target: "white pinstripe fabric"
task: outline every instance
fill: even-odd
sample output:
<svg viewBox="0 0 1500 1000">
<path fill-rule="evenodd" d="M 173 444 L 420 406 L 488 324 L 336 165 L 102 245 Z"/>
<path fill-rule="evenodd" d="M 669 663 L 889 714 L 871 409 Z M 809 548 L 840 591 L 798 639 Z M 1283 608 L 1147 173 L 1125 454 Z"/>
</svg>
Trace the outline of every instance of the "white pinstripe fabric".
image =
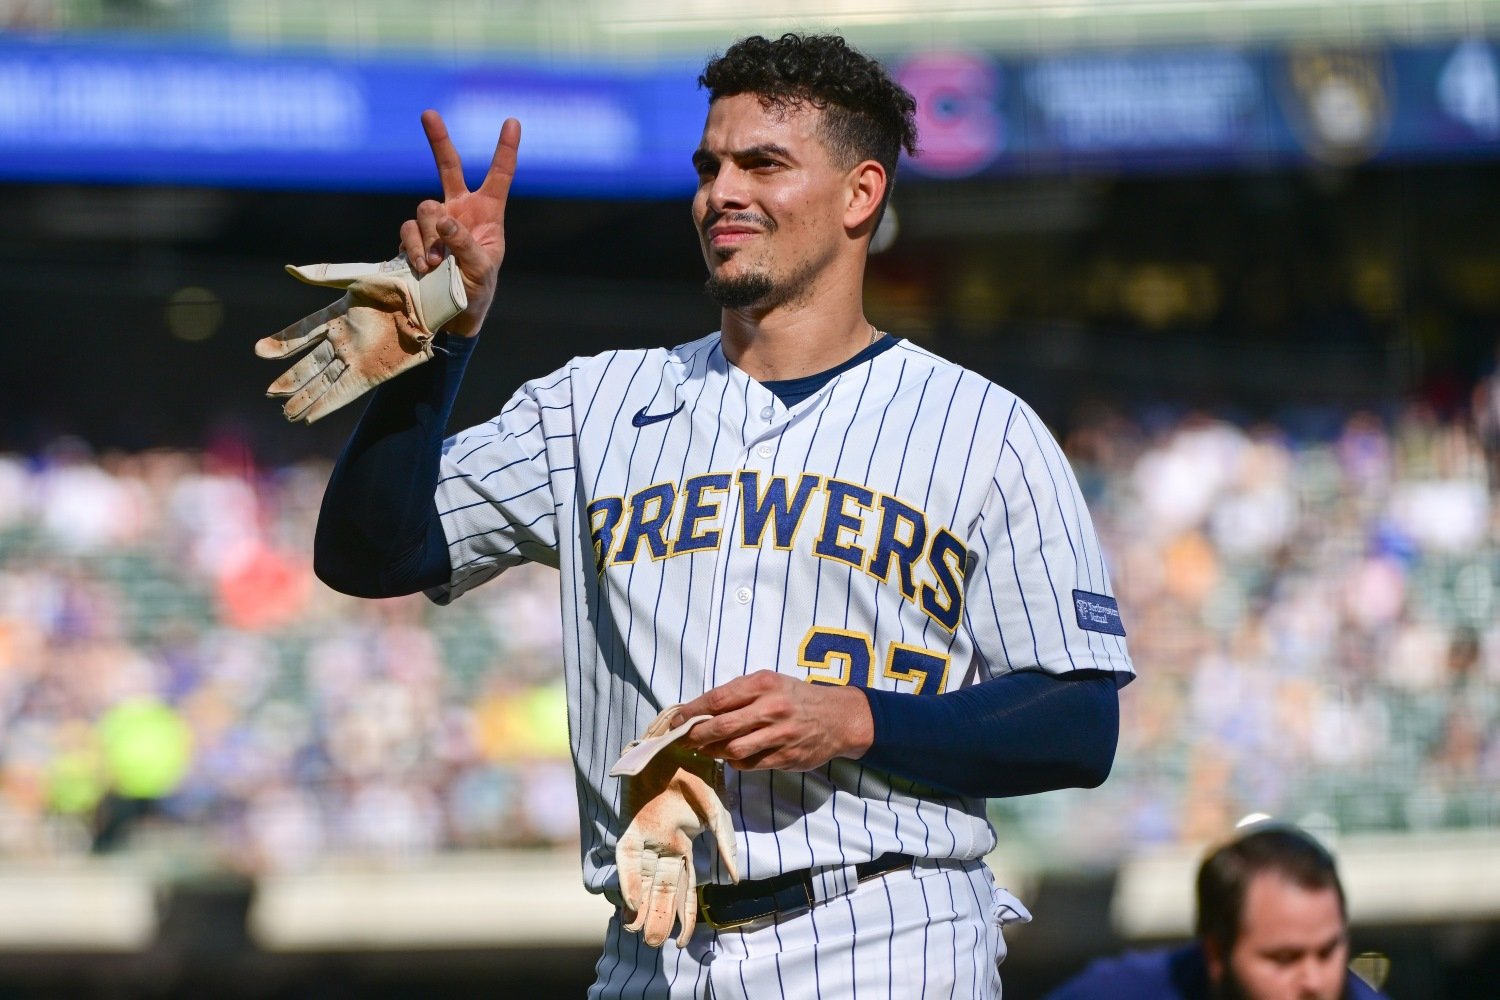
<svg viewBox="0 0 1500 1000">
<path fill-rule="evenodd" d="M 830 998 L 994 1000 L 1002 995 L 998 967 L 1007 953 L 1001 925 L 1030 919 L 1030 915 L 1007 891 L 997 888 L 984 862 L 948 862 L 918 870 L 904 869 L 858 884 L 850 893 L 799 913 L 763 919 L 739 929 L 717 931 L 702 925 L 684 950 L 669 940 L 660 951 L 639 945 L 637 935 L 621 932 L 618 918 L 611 921 L 589 999 L 628 998 L 632 1000 L 762 1000 L 773 997 L 815 1000 Z"/>
<path fill-rule="evenodd" d="M 437 498 L 454 568 L 451 583 L 430 595 L 444 603 L 524 558 L 559 567 L 571 732 L 578 781 L 585 881 L 596 892 L 616 885 L 612 850 L 619 829 L 619 782 L 604 775 L 623 747 L 664 707 L 756 669 L 834 676 L 893 690 L 914 691 L 918 675 L 886 667 L 890 650 L 909 647 L 929 669 L 922 693 L 937 693 L 1016 669 L 1133 671 L 1123 638 L 1080 628 L 1072 610 L 1074 590 L 1111 595 L 1105 562 L 1068 463 L 1036 415 L 1008 391 L 905 341 L 844 373 L 791 409 L 725 360 L 716 334 L 672 350 L 617 352 L 576 360 L 552 376 L 524 385 L 496 418 L 448 441 Z M 744 877 L 756 879 L 795 869 L 852 864 L 895 850 L 923 858 L 978 859 L 996 844 L 981 800 L 938 795 L 843 759 L 809 773 L 729 772 L 728 789 Z M 883 530 L 915 548 L 917 527 L 890 512 L 915 511 L 928 547 L 944 528 L 963 546 L 948 565 L 954 586 L 944 589 L 941 554 L 890 563 L 884 580 L 869 566 Z M 776 476 L 794 499 L 803 474 L 814 475 L 800 522 L 767 526 L 757 545 L 745 545 L 742 532 Z M 813 629 L 856 654 L 868 642 L 868 676 L 858 677 L 839 655 L 798 662 Z M 603 498 L 618 498 L 620 515 L 598 571 L 593 533 L 611 517 Z M 632 510 L 644 526 L 668 510 L 659 538 L 645 530 L 629 545 Z M 699 880 L 723 880 L 703 849 Z M 961 589 L 962 616 L 944 613 Z"/>
</svg>

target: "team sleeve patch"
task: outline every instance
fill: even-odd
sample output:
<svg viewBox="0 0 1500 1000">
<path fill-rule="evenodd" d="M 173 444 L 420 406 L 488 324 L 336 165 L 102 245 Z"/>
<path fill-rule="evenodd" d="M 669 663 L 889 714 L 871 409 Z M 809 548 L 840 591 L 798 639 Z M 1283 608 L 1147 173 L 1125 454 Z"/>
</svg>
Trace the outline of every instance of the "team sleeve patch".
<svg viewBox="0 0 1500 1000">
<path fill-rule="evenodd" d="M 1077 621 L 1080 629 L 1124 637 L 1126 633 L 1123 626 L 1117 600 L 1112 597 L 1074 589 L 1072 593 Z"/>
</svg>

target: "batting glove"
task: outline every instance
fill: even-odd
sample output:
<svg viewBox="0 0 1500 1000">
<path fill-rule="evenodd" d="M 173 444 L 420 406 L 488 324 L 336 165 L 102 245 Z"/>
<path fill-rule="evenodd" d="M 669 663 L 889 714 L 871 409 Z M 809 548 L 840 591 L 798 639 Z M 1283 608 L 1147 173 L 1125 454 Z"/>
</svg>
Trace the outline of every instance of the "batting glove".
<svg viewBox="0 0 1500 1000">
<path fill-rule="evenodd" d="M 468 306 L 459 268 L 452 257 L 418 280 L 403 257 L 377 264 L 357 263 L 287 266 L 288 273 L 308 284 L 345 289 L 342 299 L 257 342 L 256 355 L 272 359 L 290 357 L 310 347 L 316 347 L 267 388 L 267 396 L 287 399 L 282 410 L 288 420 L 311 423 L 355 399 L 373 387 L 432 358 L 434 332 Z"/>
<path fill-rule="evenodd" d="M 672 729 L 670 721 L 678 706 L 665 709 L 649 726 L 643 738 L 628 745 L 609 775 L 625 777 L 624 800 L 629 823 L 615 850 L 621 892 L 631 917 L 623 929 L 641 933 L 646 944 L 658 948 L 670 936 L 674 923 L 681 923 L 676 945 L 685 947 L 695 928 L 697 912 L 696 885 L 692 839 L 706 830 L 711 831 L 730 879 L 738 883 L 736 844 L 731 820 L 717 790 L 719 763 L 673 744 L 694 725 L 711 716 L 697 716 Z"/>
</svg>

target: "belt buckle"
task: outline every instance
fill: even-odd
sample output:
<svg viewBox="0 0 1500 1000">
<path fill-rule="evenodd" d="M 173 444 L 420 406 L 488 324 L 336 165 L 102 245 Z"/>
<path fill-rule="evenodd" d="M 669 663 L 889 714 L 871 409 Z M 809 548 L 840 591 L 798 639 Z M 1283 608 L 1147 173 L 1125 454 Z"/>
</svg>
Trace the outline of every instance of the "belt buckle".
<svg viewBox="0 0 1500 1000">
<path fill-rule="evenodd" d="M 764 898 L 770 899 L 771 907 L 763 912 L 737 918 L 722 921 L 714 919 L 704 892 L 710 886 L 699 886 L 697 891 L 698 913 L 700 920 L 715 930 L 731 930 L 740 928 L 759 920 L 800 909 L 811 909 L 814 904 L 811 888 L 807 880 L 803 878 L 798 884 L 802 890 L 803 898 L 799 905 L 790 907 L 779 905 L 776 899 L 776 893 L 769 893 Z"/>
</svg>

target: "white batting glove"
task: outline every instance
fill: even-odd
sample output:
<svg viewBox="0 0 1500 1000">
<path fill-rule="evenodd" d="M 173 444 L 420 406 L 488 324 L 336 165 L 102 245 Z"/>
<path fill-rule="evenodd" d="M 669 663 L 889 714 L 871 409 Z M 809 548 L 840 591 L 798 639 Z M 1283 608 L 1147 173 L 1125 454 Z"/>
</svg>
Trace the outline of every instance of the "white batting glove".
<svg viewBox="0 0 1500 1000">
<path fill-rule="evenodd" d="M 257 342 L 256 355 L 272 359 L 292 356 L 314 345 L 318 346 L 268 387 L 267 396 L 287 399 L 282 410 L 288 420 L 311 423 L 364 394 L 369 389 L 431 358 L 434 332 L 468 306 L 461 275 L 452 256 L 419 280 L 402 256 L 388 262 L 287 266 L 288 273 L 308 284 L 345 289 L 342 299 Z"/>
<path fill-rule="evenodd" d="M 621 893 L 632 917 L 623 929 L 641 933 L 646 944 L 658 948 L 670 936 L 674 923 L 681 923 L 676 945 L 685 947 L 695 928 L 697 912 L 696 887 L 692 840 L 706 829 L 712 832 L 723 863 L 733 881 L 738 882 L 737 851 L 732 822 L 717 790 L 718 763 L 674 744 L 697 723 L 711 716 L 696 716 L 674 729 L 669 725 L 677 705 L 664 710 L 647 729 L 643 738 L 629 744 L 609 775 L 625 777 L 624 802 L 629 825 L 617 844 L 616 857 Z"/>
</svg>

